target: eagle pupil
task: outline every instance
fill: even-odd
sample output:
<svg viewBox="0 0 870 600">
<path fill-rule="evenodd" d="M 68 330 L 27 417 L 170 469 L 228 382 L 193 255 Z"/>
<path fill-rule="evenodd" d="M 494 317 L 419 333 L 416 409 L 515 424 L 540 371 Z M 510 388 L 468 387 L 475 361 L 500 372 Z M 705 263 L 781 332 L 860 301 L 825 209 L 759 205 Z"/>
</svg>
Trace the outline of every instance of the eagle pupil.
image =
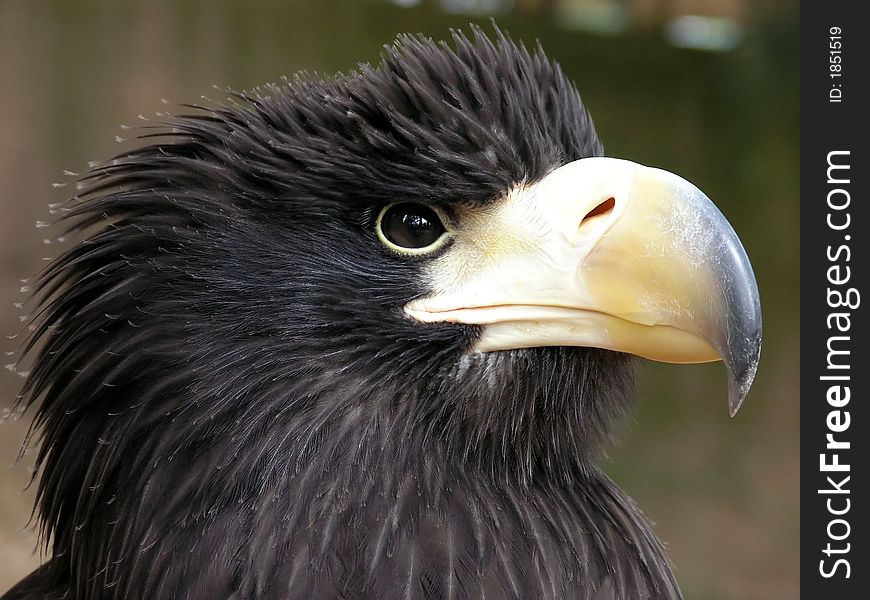
<svg viewBox="0 0 870 600">
<path fill-rule="evenodd" d="M 422 205 L 410 203 L 400 203 L 389 208 L 384 214 L 382 221 L 382 232 L 387 239 L 398 247 L 414 249 L 424 248 L 433 244 L 441 237 L 445 229 L 437 213 L 430 208 Z"/>
</svg>

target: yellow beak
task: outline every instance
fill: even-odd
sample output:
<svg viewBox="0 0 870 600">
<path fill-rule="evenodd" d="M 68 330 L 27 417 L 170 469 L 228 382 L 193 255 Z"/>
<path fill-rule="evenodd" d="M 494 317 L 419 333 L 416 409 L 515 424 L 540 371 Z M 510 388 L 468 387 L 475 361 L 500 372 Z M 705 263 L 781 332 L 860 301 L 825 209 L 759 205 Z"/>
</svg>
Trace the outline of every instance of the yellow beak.
<svg viewBox="0 0 870 600">
<path fill-rule="evenodd" d="M 405 306 L 407 315 L 424 322 L 449 321 L 483 326 L 477 349 L 483 352 L 537 346 L 591 346 L 626 352 L 659 361 L 689 363 L 723 360 L 729 373 L 729 405 L 733 415 L 746 396 L 757 369 L 761 345 L 761 317 L 758 290 L 748 258 L 731 226 L 711 201 L 691 183 L 669 172 L 611 158 L 588 158 L 564 165 L 536 184 L 515 191 L 485 215 L 467 221 L 454 234 L 454 245 L 433 266 L 429 276 L 434 293 Z"/>
</svg>

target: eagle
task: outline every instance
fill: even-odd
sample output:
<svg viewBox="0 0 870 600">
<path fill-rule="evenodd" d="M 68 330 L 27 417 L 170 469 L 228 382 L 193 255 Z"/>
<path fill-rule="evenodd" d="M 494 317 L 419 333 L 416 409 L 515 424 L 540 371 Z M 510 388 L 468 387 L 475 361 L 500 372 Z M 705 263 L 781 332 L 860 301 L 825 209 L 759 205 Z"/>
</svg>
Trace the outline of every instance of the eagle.
<svg viewBox="0 0 870 600">
<path fill-rule="evenodd" d="M 422 599 L 673 599 L 682 597 L 666 552 L 639 508 L 601 469 L 599 461 L 632 404 L 635 357 L 678 363 L 725 362 L 731 412 L 737 411 L 753 380 L 761 349 L 759 293 L 745 249 L 720 211 L 698 188 L 674 173 L 603 155 L 603 147 L 576 87 L 539 46 L 530 50 L 497 28 L 491 35 L 476 28 L 441 43 L 420 35 L 403 35 L 383 50 L 380 61 L 325 80 L 303 75 L 202 105 L 191 104 L 143 129 L 137 147 L 91 167 L 76 180 L 76 194 L 59 207 L 64 234 L 80 240 L 46 266 L 32 287 L 39 315 L 21 352 L 33 358 L 20 401 L 34 412 L 37 477 L 35 515 L 47 562 L 3 595 L 4 600 L 212 599 L 363 600 Z"/>
</svg>

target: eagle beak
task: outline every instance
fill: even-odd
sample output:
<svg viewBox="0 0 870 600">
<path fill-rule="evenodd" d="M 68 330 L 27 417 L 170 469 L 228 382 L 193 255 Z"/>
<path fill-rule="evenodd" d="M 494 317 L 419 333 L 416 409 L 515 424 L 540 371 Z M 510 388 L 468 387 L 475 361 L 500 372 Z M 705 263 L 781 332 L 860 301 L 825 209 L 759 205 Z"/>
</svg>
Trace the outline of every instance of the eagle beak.
<svg viewBox="0 0 870 600">
<path fill-rule="evenodd" d="M 708 197 L 689 182 L 669 172 L 611 158 L 587 158 L 564 165 L 533 185 L 518 189 L 485 213 L 461 221 L 450 250 L 433 262 L 428 275 L 433 294 L 407 304 L 405 313 L 422 322 L 453 322 L 483 326 L 476 350 L 483 352 L 539 346 L 590 346 L 626 352 L 662 362 L 693 363 L 723 360 L 729 374 L 729 410 L 735 414 L 749 390 L 757 368 L 761 346 L 761 315 L 758 289 L 749 260 L 732 227 Z"/>
</svg>

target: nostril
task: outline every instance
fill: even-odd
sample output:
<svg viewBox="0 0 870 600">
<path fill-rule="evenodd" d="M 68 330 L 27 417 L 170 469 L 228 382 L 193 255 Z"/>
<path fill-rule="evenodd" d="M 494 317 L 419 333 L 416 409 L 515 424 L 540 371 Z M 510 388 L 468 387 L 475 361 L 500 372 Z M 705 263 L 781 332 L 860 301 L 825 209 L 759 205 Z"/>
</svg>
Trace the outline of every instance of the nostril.
<svg viewBox="0 0 870 600">
<path fill-rule="evenodd" d="M 615 198 L 610 197 L 599 204 L 585 215 L 580 224 L 581 228 L 598 221 L 610 214 L 615 209 Z"/>
</svg>

